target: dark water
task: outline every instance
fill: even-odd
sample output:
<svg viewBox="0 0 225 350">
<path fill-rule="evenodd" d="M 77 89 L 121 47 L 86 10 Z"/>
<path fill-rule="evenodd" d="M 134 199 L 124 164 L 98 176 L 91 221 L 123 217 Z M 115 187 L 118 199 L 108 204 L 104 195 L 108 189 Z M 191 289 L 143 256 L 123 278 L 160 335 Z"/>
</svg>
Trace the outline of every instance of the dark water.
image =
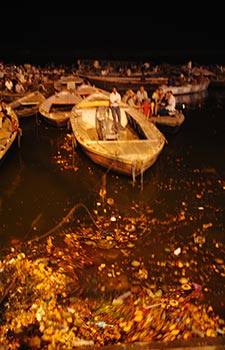
<svg viewBox="0 0 225 350">
<path fill-rule="evenodd" d="M 224 292 L 225 288 L 225 217 L 224 213 L 225 195 L 225 91 L 209 88 L 208 93 L 200 98 L 196 96 L 187 102 L 185 112 L 186 120 L 177 133 L 166 135 L 168 142 L 156 163 L 144 174 L 143 183 L 139 177 L 134 185 L 130 178 L 110 172 L 94 164 L 77 147 L 73 152 L 71 145 L 70 131 L 57 129 L 47 126 L 40 117 L 36 116 L 26 120 L 21 120 L 22 135 L 20 149 L 16 144 L 1 165 L 0 180 L 0 248 L 10 245 L 15 241 L 42 235 L 60 222 L 75 205 L 82 202 L 95 218 L 95 211 L 102 212 L 109 230 L 113 229 L 110 217 L 115 216 L 117 226 L 124 217 L 146 218 L 147 224 L 144 232 L 136 241 L 133 253 L 134 259 L 143 259 L 147 262 L 151 261 L 149 272 L 157 280 L 169 283 L 180 276 L 189 276 L 192 280 L 205 288 L 205 298 L 211 302 L 218 313 L 225 317 Z M 82 222 L 90 220 L 87 211 L 80 209 L 75 215 Z M 182 261 L 182 268 L 174 265 L 175 259 L 170 253 L 181 247 L 181 252 L 176 259 Z M 105 174 L 106 193 L 104 201 L 100 194 Z M 111 207 L 105 206 L 107 199 L 113 199 L 114 203 Z M 140 227 L 143 220 L 138 219 Z"/>
</svg>

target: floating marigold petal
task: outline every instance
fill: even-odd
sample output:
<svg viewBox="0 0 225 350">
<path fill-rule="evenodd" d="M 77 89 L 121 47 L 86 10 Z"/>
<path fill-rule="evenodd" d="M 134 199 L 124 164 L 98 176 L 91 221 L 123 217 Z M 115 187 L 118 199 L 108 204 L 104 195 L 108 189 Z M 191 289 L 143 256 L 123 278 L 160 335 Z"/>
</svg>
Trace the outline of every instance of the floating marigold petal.
<svg viewBox="0 0 225 350">
<path fill-rule="evenodd" d="M 181 277 L 179 280 L 179 281 L 181 284 L 185 284 L 188 283 L 188 279 L 184 277 Z"/>
<path fill-rule="evenodd" d="M 178 306 L 178 301 L 174 299 L 170 299 L 169 304 L 172 306 Z"/>
<path fill-rule="evenodd" d="M 182 289 L 185 290 L 191 290 L 192 288 L 190 284 L 186 283 L 182 285 Z"/>
</svg>

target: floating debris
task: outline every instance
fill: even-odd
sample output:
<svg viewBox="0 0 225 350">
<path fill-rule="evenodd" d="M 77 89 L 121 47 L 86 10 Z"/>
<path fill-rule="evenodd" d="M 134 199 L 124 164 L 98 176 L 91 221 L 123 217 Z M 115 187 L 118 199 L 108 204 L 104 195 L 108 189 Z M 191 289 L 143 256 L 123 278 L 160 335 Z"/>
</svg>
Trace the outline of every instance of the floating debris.
<svg viewBox="0 0 225 350">
<path fill-rule="evenodd" d="M 157 288 L 156 283 L 152 285 L 153 289 L 149 289 L 147 280 L 143 283 L 148 276 L 143 279 L 144 264 L 138 260 L 131 260 L 131 266 L 140 270 L 134 274 L 136 283 L 132 283 L 116 263 L 110 264 L 101 261 L 92 272 L 91 278 L 86 281 L 88 285 L 95 285 L 96 294 L 88 293 L 85 287 L 85 276 L 83 272 L 87 266 L 93 266 L 94 261 L 87 254 L 78 239 L 79 233 L 65 235 L 64 246 L 57 246 L 53 236 L 46 237 L 46 242 L 25 244 L 21 247 L 15 247 L 8 252 L 0 262 L 0 271 L 1 275 L 0 294 L 1 312 L 0 345 L 18 350 L 24 347 L 35 347 L 43 349 L 58 348 L 62 345 L 68 349 L 79 346 L 92 345 L 96 347 L 113 344 L 160 341 L 165 342 L 199 337 L 204 338 L 224 335 L 225 329 L 225 321 L 218 317 L 211 307 L 199 300 L 196 285 L 190 283 L 188 278 L 183 276 L 179 280 L 182 288 L 171 288 L 167 292 Z M 217 263 L 222 264 L 223 259 L 217 259 Z"/>
</svg>

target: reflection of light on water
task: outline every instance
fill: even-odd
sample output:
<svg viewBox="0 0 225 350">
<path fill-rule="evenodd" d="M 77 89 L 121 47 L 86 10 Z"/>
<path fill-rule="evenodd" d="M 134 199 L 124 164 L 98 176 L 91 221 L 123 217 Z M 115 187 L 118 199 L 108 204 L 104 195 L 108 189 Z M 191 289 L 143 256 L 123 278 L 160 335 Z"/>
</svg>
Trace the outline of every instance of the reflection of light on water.
<svg viewBox="0 0 225 350">
<path fill-rule="evenodd" d="M 206 91 L 194 93 L 189 94 L 177 95 L 176 96 L 175 95 L 177 104 L 181 105 L 183 109 L 188 107 L 188 105 L 197 106 L 198 104 L 203 102 L 204 100 L 208 95 L 208 91 L 206 89 Z"/>
</svg>

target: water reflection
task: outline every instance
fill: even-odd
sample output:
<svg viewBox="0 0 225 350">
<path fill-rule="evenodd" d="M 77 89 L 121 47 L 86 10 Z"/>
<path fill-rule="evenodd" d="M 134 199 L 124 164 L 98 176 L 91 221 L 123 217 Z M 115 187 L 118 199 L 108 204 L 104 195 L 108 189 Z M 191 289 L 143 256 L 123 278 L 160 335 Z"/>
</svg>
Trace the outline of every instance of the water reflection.
<svg viewBox="0 0 225 350">
<path fill-rule="evenodd" d="M 180 95 L 176 95 L 176 100 L 178 108 L 180 108 L 187 109 L 185 108 L 192 109 L 197 109 L 201 108 L 205 101 L 208 96 L 208 90 L 207 90 L 197 93 Z"/>
<path fill-rule="evenodd" d="M 132 247 L 128 250 L 129 262 L 134 259 L 142 263 L 148 272 L 148 278 L 165 288 L 178 283 L 178 279 L 183 275 L 204 288 L 205 301 L 212 303 L 218 313 L 224 317 L 224 295 L 225 275 L 224 252 L 224 204 L 225 184 L 224 143 L 224 97 L 220 96 L 219 103 L 220 108 L 215 109 L 217 99 L 214 92 L 205 97 L 204 104 L 195 109 L 188 108 L 185 123 L 176 135 L 167 136 L 168 143 L 156 163 L 143 176 L 143 189 L 139 178 L 134 187 L 131 179 L 111 172 L 92 163 L 78 147 L 73 153 L 70 132 L 66 130 L 58 130 L 47 126 L 42 122 L 35 119 L 25 120 L 22 126 L 23 132 L 21 148 L 10 154 L 1 170 L 1 195 L 2 200 L 0 222 L 0 238 L 2 246 L 12 244 L 13 240 L 31 239 L 42 235 L 58 225 L 75 205 L 81 203 L 86 206 L 102 229 L 103 240 L 108 235 L 116 234 L 115 245 L 111 250 L 96 244 L 92 250 L 93 236 L 87 237 L 90 245 L 86 244 L 88 255 L 94 262 L 95 267 L 106 261 L 119 264 L 124 268 L 124 242 L 130 243 L 133 234 Z M 90 216 L 84 208 L 79 208 L 67 226 L 69 230 L 93 224 Z M 128 269 L 124 273 L 124 281 L 129 284 L 131 279 L 135 279 L 135 272 Z M 85 271 L 84 286 L 90 283 L 90 269 Z M 130 232 L 128 224 L 134 224 L 134 231 Z M 179 255 L 173 254 L 179 248 Z"/>
</svg>

